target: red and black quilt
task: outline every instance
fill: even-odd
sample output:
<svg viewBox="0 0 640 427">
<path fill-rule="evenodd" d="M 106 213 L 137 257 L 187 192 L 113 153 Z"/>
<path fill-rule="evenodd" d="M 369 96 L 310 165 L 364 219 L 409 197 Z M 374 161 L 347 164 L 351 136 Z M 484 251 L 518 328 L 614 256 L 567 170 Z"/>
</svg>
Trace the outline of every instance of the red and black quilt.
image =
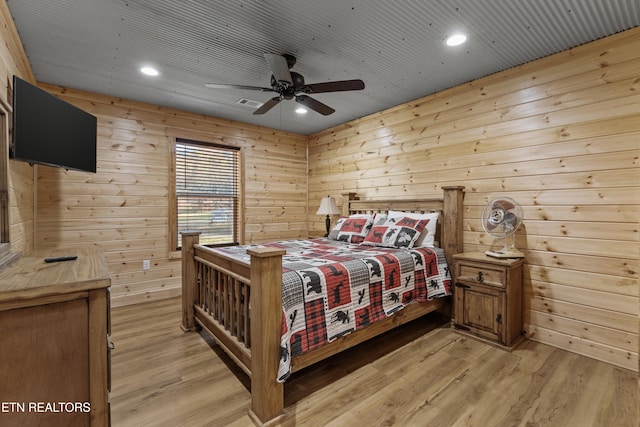
<svg viewBox="0 0 640 427">
<path fill-rule="evenodd" d="M 283 381 L 289 376 L 291 357 L 310 351 L 349 333 L 389 316 L 413 302 L 422 302 L 451 294 L 451 277 L 442 249 L 423 247 L 408 249 L 396 249 L 365 246 L 324 239 L 313 239 L 269 243 L 260 245 L 286 249 L 287 253 L 283 258 L 283 317 L 279 381 Z M 247 246 L 218 249 L 229 255 L 248 262 Z"/>
</svg>

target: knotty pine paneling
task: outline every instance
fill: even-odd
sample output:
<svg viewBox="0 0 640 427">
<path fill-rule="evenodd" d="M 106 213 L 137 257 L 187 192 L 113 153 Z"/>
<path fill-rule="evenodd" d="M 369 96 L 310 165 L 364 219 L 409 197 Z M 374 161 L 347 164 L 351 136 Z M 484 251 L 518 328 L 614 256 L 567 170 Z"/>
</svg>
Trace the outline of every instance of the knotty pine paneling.
<svg viewBox="0 0 640 427">
<path fill-rule="evenodd" d="M 524 206 L 525 222 L 516 235 L 517 246 L 526 253 L 524 288 L 525 330 L 529 338 L 635 370 L 638 366 L 640 167 L 640 27 L 386 110 L 310 136 L 309 141 L 309 207 L 311 214 L 321 197 L 355 191 L 363 198 L 390 197 L 411 198 L 440 195 L 442 185 L 462 185 L 466 186 L 464 250 L 486 250 L 495 240 L 483 231 L 479 217 L 489 199 L 499 196 L 513 197 Z M 310 214 L 310 229 L 320 231 L 324 228 L 323 219 Z"/>
<path fill-rule="evenodd" d="M 24 162 L 8 160 L 9 205 L 9 236 L 12 252 L 24 252 L 33 248 L 34 212 L 34 169 Z M 34 75 L 5 1 L 1 1 L 0 6 L 0 74 L 0 97 L 10 105 L 12 102 L 9 98 L 13 75 L 17 75 L 25 80 L 35 83 Z M 1 147 L 8 153 L 8 145 Z"/>
<path fill-rule="evenodd" d="M 48 85 L 41 86 L 99 117 L 98 174 L 86 174 L 10 161 L 11 239 L 18 251 L 32 249 L 35 234 L 38 246 L 69 246 L 97 244 L 106 250 L 112 275 L 114 306 L 179 294 L 180 262 L 167 257 L 167 207 L 168 145 L 171 137 L 211 140 L 243 147 L 244 178 L 252 192 L 245 195 L 245 242 L 301 237 L 307 234 L 305 215 L 318 235 L 324 230 L 324 218 L 313 215 L 322 196 L 356 190 L 362 197 L 404 197 L 439 196 L 443 185 L 458 184 L 466 185 L 464 248 L 485 250 L 493 240 L 484 234 L 479 221 L 480 212 L 490 197 L 508 195 L 524 204 L 526 222 L 517 235 L 518 246 L 526 252 L 525 297 L 525 324 L 529 338 L 638 370 L 638 220 L 640 216 L 638 150 L 640 135 L 640 101 L 638 97 L 640 66 L 639 29 L 623 33 L 386 110 L 308 137 L 310 202 L 306 203 L 306 137 Z M 5 2 L 1 2 L 0 87 L 4 97 L 13 73 L 34 83 L 33 74 Z M 152 259 L 152 270 L 141 270 L 141 259 Z M 33 196 L 37 172 L 37 197 Z"/>
<path fill-rule="evenodd" d="M 240 147 L 242 154 L 244 198 L 244 242 L 249 243 L 280 239 L 300 238 L 307 235 L 307 137 L 244 124 L 51 85 L 42 83 L 41 87 L 98 117 L 98 157 L 96 174 L 37 166 L 36 246 L 74 247 L 79 245 L 94 244 L 101 246 L 105 252 L 112 278 L 112 302 L 115 306 L 180 295 L 181 262 L 171 255 L 168 245 L 168 207 L 170 144 L 174 137 L 215 142 Z M 142 259 L 151 260 L 151 270 L 142 269 Z"/>
</svg>

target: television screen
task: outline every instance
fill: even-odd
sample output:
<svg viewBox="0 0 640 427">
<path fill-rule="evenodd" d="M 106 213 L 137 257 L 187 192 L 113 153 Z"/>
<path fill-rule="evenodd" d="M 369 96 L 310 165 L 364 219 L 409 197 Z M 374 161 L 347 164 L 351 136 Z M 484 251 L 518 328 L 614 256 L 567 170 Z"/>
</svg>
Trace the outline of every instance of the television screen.
<svg viewBox="0 0 640 427">
<path fill-rule="evenodd" d="M 96 156 L 97 122 L 96 117 L 15 76 L 13 82 L 13 140 L 10 152 L 12 158 L 28 162 L 96 173 Z"/>
</svg>

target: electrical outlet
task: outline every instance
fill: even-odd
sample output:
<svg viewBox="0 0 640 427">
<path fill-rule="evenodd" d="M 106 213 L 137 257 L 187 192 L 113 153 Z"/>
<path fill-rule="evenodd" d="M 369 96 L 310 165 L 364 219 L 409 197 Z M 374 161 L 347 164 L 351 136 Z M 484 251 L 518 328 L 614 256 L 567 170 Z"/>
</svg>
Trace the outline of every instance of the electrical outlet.
<svg viewBox="0 0 640 427">
<path fill-rule="evenodd" d="M 150 260 L 143 260 L 143 270 L 150 270 Z"/>
</svg>

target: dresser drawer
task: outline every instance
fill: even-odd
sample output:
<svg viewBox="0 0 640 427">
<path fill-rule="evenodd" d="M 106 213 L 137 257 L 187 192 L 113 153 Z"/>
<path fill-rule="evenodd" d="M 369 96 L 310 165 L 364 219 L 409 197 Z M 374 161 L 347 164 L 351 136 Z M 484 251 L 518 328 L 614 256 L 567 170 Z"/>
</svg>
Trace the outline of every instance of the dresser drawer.
<svg viewBox="0 0 640 427">
<path fill-rule="evenodd" d="M 457 273 L 457 281 L 470 282 L 491 286 L 494 286 L 504 288 L 506 283 L 506 277 L 505 270 L 499 267 L 493 268 L 486 265 L 478 265 L 471 263 L 466 263 L 460 262 L 458 265 L 459 270 Z"/>
</svg>

